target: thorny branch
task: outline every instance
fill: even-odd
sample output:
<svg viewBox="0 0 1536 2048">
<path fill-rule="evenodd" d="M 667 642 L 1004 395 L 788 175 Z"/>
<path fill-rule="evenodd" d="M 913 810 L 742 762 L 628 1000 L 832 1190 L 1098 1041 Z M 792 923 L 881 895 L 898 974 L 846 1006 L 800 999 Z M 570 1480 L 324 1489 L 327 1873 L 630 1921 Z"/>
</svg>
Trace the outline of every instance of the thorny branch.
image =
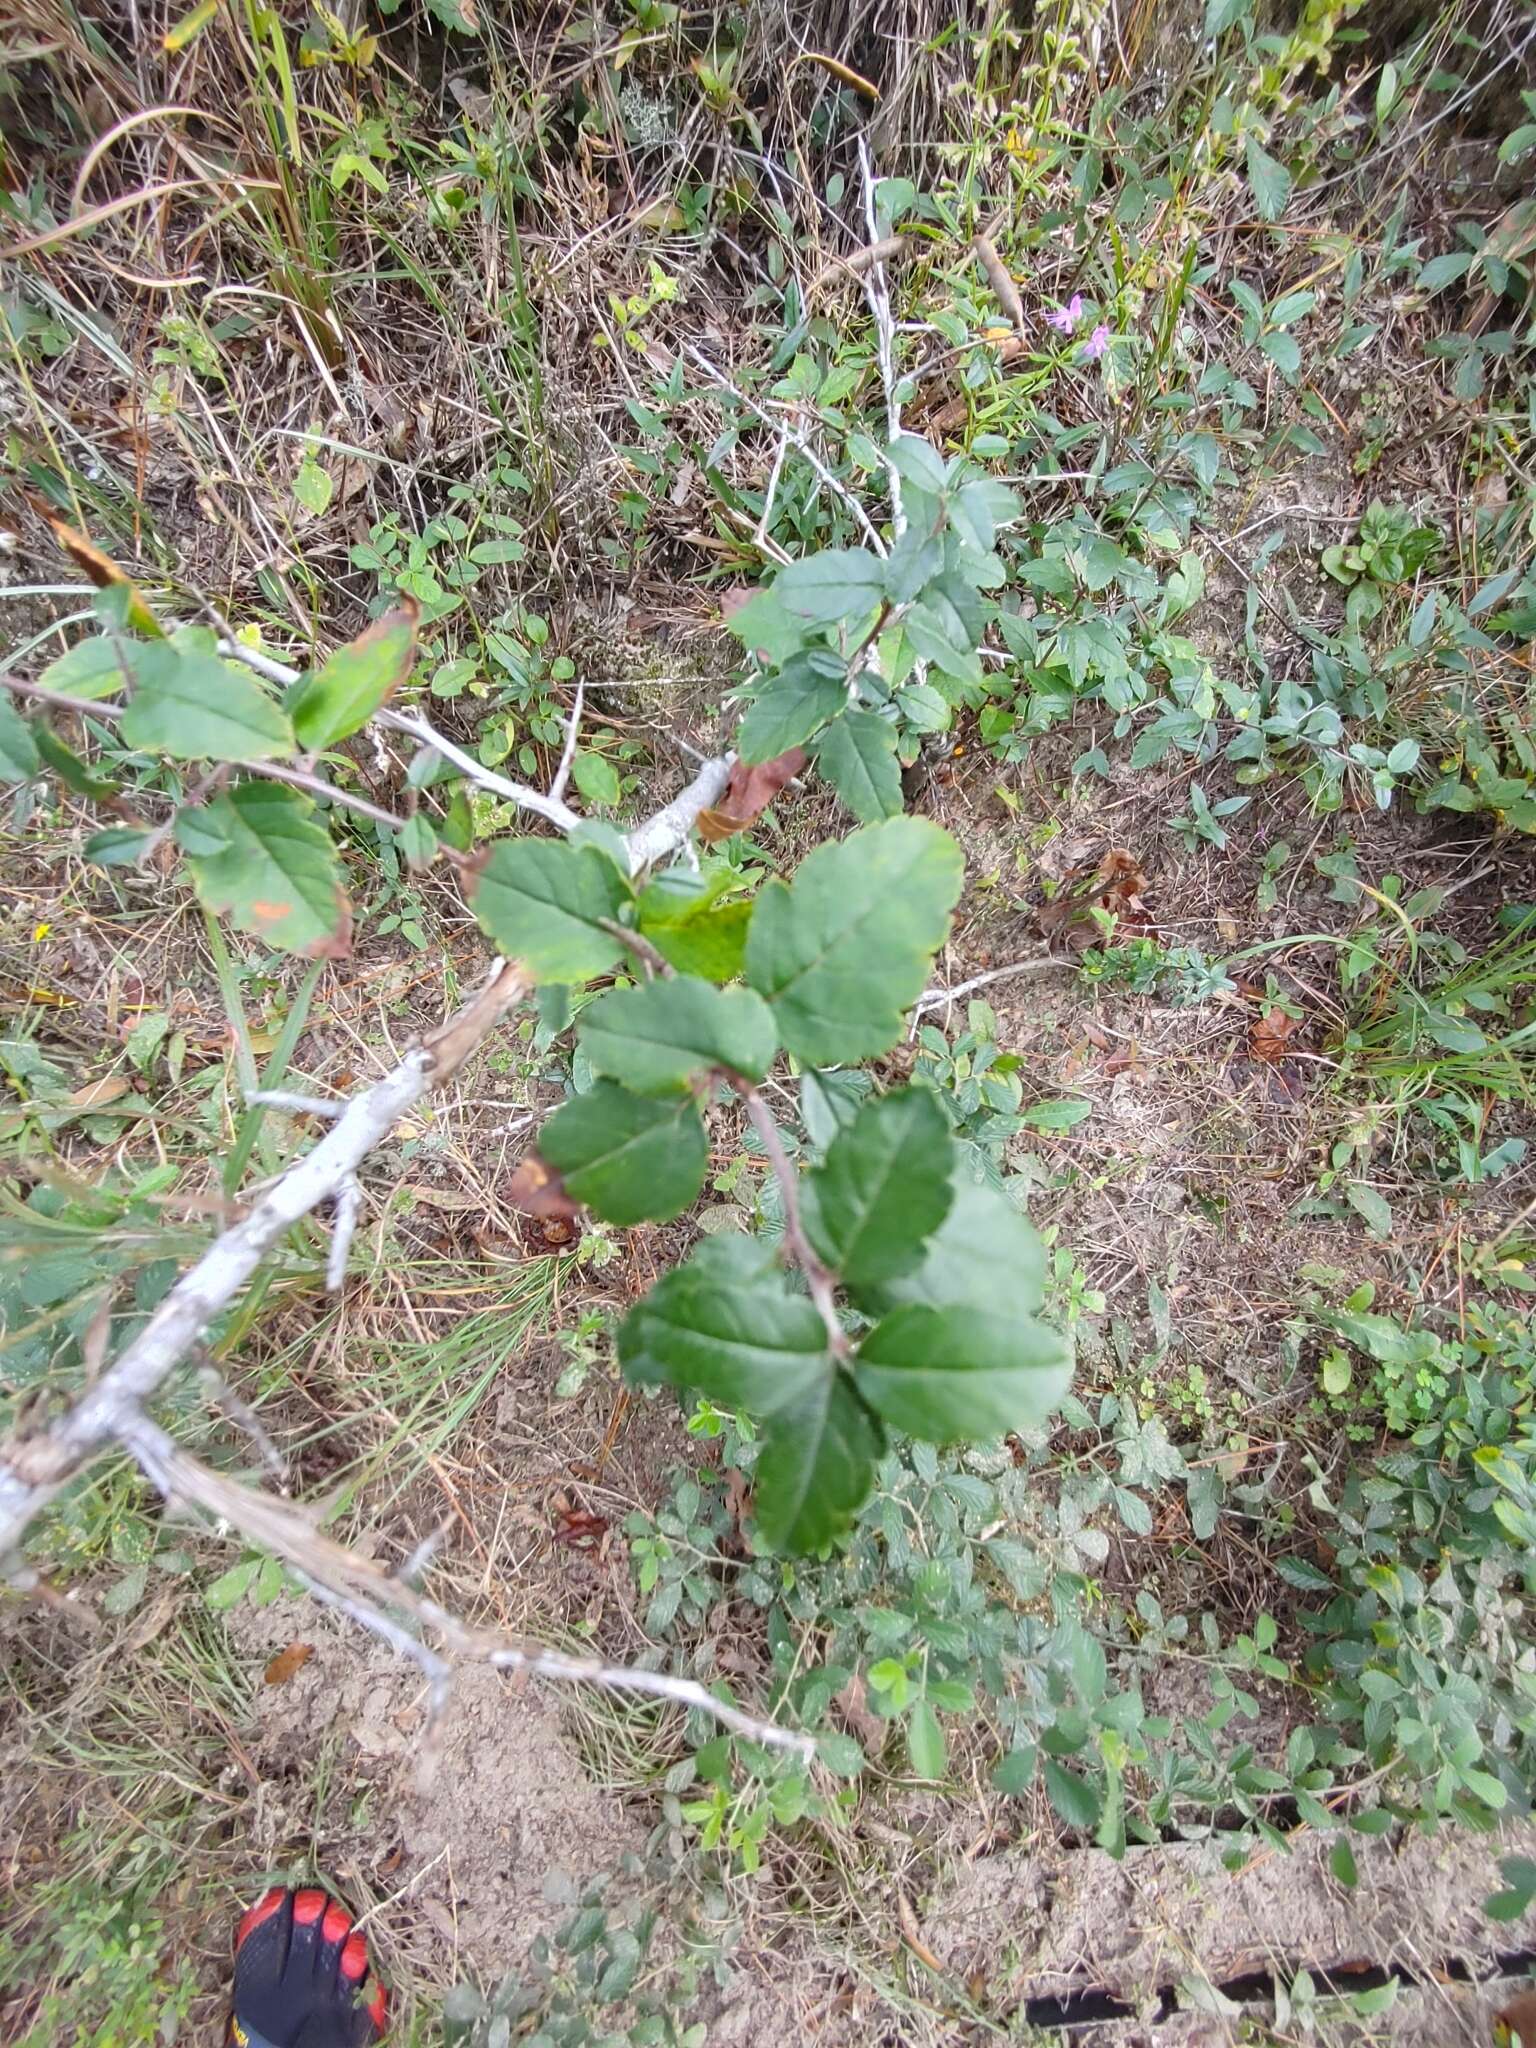
<svg viewBox="0 0 1536 2048">
<path fill-rule="evenodd" d="M 143 1330 L 71 1410 L 41 1435 L 0 1446 L 0 1560 L 22 1586 L 36 1581 L 18 1553 L 27 1527 L 81 1465 L 113 1442 L 126 1449 L 169 1502 L 195 1507 L 292 1567 L 314 1594 L 416 1661 L 430 1680 L 433 1720 L 445 1706 L 454 1663 L 472 1660 L 557 1680 L 649 1694 L 707 1712 L 734 1732 L 755 1741 L 812 1754 L 812 1738 L 774 1726 L 717 1699 L 698 1681 L 568 1656 L 465 1624 L 415 1589 L 322 1534 L 306 1510 L 218 1474 L 183 1451 L 143 1408 L 293 1224 L 327 1199 L 337 1206 L 337 1227 L 326 1284 L 335 1285 L 344 1264 L 360 1197 L 356 1167 L 430 1087 L 450 1078 L 528 990 L 530 977 L 516 962 L 498 962 L 485 989 L 389 1073 L 342 1108 L 328 1133 L 183 1275 Z"/>
<path fill-rule="evenodd" d="M 167 1501 L 193 1507 L 231 1528 L 294 1569 L 314 1593 L 418 1663 L 431 1683 L 434 1720 L 444 1704 L 454 1662 L 479 1662 L 557 1680 L 649 1694 L 707 1712 L 731 1731 L 756 1742 L 812 1754 L 813 1739 L 743 1712 L 714 1696 L 699 1681 L 567 1655 L 464 1623 L 408 1583 L 409 1574 L 394 1576 L 323 1534 L 306 1511 L 216 1472 L 185 1452 L 155 1422 L 136 1412 L 119 1432 L 120 1439 Z"/>
<path fill-rule="evenodd" d="M 484 990 L 374 1085 L 353 1098 L 318 1144 L 284 1174 L 240 1221 L 224 1232 L 174 1286 L 141 1332 L 71 1410 L 40 1436 L 10 1444 L 0 1455 L 0 1560 L 9 1556 L 29 1523 L 82 1463 L 120 1435 L 123 1426 L 155 1392 L 293 1225 L 321 1203 L 335 1197 L 361 1162 L 428 1090 L 451 1076 L 526 991 L 530 980 L 520 964 L 499 962 Z"/>
</svg>

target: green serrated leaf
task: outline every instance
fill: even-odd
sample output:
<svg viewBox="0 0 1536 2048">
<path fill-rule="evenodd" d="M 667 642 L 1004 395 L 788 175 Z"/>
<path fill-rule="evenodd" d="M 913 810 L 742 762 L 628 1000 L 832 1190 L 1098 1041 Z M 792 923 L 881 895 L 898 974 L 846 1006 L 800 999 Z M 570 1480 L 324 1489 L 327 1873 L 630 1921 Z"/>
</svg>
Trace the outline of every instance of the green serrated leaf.
<svg viewBox="0 0 1536 2048">
<path fill-rule="evenodd" d="M 933 1707 L 925 1700 L 920 1700 L 913 1709 L 907 1724 L 908 1755 L 914 1774 L 921 1779 L 937 1781 L 943 1778 L 947 1763 L 947 1747 L 943 1731 Z"/>
<path fill-rule="evenodd" d="M 718 984 L 738 979 L 743 972 L 746 943 L 754 907 L 751 901 L 740 900 L 714 906 L 693 917 L 649 932 L 652 942 L 673 967 L 681 973 L 693 974 Z"/>
<path fill-rule="evenodd" d="M 736 608 L 724 622 L 749 650 L 760 653 L 771 665 L 780 666 L 802 647 L 812 629 L 802 618 L 793 617 L 777 597 L 773 588 L 757 591 L 745 604 Z"/>
<path fill-rule="evenodd" d="M 902 813 L 903 801 L 895 727 L 869 710 L 853 709 L 834 719 L 818 741 L 815 750 L 817 766 L 855 817 L 870 824 Z"/>
<path fill-rule="evenodd" d="M 1098 1790 L 1086 1779 L 1051 1757 L 1043 1759 L 1043 1778 L 1050 1801 L 1060 1816 L 1069 1826 L 1084 1830 L 1094 1827 L 1100 1818 L 1101 1800 Z"/>
<path fill-rule="evenodd" d="M 826 675 L 815 651 L 793 658 L 779 674 L 767 680 L 745 714 L 736 736 L 736 749 L 741 759 L 749 765 L 771 760 L 804 742 L 818 727 L 837 714 L 847 702 L 847 684 L 843 674 Z"/>
<path fill-rule="evenodd" d="M 176 638 L 135 645 L 131 658 L 135 689 L 117 727 L 125 746 L 175 759 L 243 763 L 275 759 L 294 752 L 294 736 L 287 716 L 250 674 L 217 657 L 213 633 L 185 628 Z"/>
<path fill-rule="evenodd" d="M 1067 1392 L 1071 1377 L 1071 1354 L 1061 1335 L 1037 1322 L 980 1308 L 934 1308 L 910 1305 L 893 1311 L 861 1341 L 854 1373 L 863 1398 L 896 1429 L 935 1443 L 993 1436 L 1043 1421 Z"/>
<path fill-rule="evenodd" d="M 950 1209 L 914 1267 L 860 1294 L 860 1305 L 878 1314 L 900 1305 L 924 1305 L 937 1308 L 988 1305 L 1007 1315 L 1025 1316 L 1037 1310 L 1043 1302 L 1047 1261 L 1044 1247 L 1036 1231 L 999 1190 L 956 1177 Z"/>
<path fill-rule="evenodd" d="M 243 1598 L 251 1587 L 260 1569 L 262 1560 L 246 1559 L 230 1568 L 209 1584 L 204 1591 L 204 1604 L 213 1611 L 223 1611 L 233 1607 Z"/>
<path fill-rule="evenodd" d="M 720 1404 L 766 1417 L 803 1398 L 834 1371 L 825 1326 L 810 1300 L 791 1291 L 783 1275 L 732 1244 L 733 1256 L 722 1256 L 715 1247 L 732 1241 L 715 1239 L 683 1265 L 666 1274 L 625 1320 L 618 1345 L 629 1378 L 691 1389 Z"/>
<path fill-rule="evenodd" d="M 952 837 L 927 820 L 904 817 L 860 829 L 840 844 L 820 847 L 802 863 L 791 885 L 771 880 L 759 894 L 746 948 L 746 979 L 773 1006 L 782 1042 L 805 1063 L 825 1066 L 877 1056 L 900 1039 L 903 1013 L 922 990 L 935 953 L 943 942 L 963 878 L 963 859 Z"/>
<path fill-rule="evenodd" d="M 29 781 L 40 772 L 41 762 L 33 727 L 18 711 L 9 695 L 0 694 L 0 783 L 17 784 Z"/>
<path fill-rule="evenodd" d="M 278 949 L 316 958 L 341 958 L 350 950 L 351 912 L 336 851 L 309 798 L 294 789 L 257 780 L 238 785 L 205 806 L 201 816 L 205 831 L 221 835 L 217 851 L 188 857 L 197 894 L 206 907 Z"/>
<path fill-rule="evenodd" d="M 596 1073 L 619 1079 L 639 1094 L 662 1095 L 685 1089 L 694 1076 L 713 1067 L 726 1068 L 756 1082 L 765 1076 L 778 1048 L 772 1013 L 760 997 L 748 989 L 720 990 L 701 979 L 683 976 L 607 993 L 585 1008 L 579 1028 L 580 1043 Z"/>
<path fill-rule="evenodd" d="M 152 837 L 151 831 L 136 827 L 112 826 L 90 835 L 83 850 L 86 859 L 104 866 L 127 865 L 136 861 Z"/>
<path fill-rule="evenodd" d="M 114 641 L 103 635 L 97 635 L 78 642 L 43 670 L 40 681 L 49 688 L 64 694 L 96 701 L 115 695 L 124 686 L 125 678 Z"/>
<path fill-rule="evenodd" d="M 878 1421 L 863 1405 L 844 1374 L 828 1372 L 796 1401 L 780 1409 L 763 1423 L 763 1443 L 755 1470 L 757 1531 L 760 1541 L 772 1551 L 820 1550 L 845 1528 L 871 1488 L 875 1463 L 884 1451 L 884 1434 Z"/>
<path fill-rule="evenodd" d="M 1289 170 L 1266 152 L 1251 134 L 1247 139 L 1245 160 L 1250 185 L 1261 217 L 1268 222 L 1278 221 L 1284 211 L 1290 196 L 1293 180 Z"/>
<path fill-rule="evenodd" d="M 634 1094 L 610 1081 L 604 1081 L 569 1101 L 542 1127 L 538 1148 L 544 1160 L 559 1173 L 570 1196 L 609 1221 L 622 1226 L 673 1219 L 694 1201 L 702 1185 L 709 1151 L 702 1121 L 691 1098 L 662 1102 Z"/>
<path fill-rule="evenodd" d="M 423 870 L 430 866 L 438 849 L 438 835 L 429 819 L 419 812 L 406 820 L 398 834 L 396 842 L 402 856 L 413 870 Z"/>
<path fill-rule="evenodd" d="M 34 729 L 35 742 L 43 762 L 67 788 L 95 802 L 105 802 L 118 796 L 118 785 L 110 780 L 96 776 L 72 750 L 61 742 L 45 724 L 39 721 Z M 4 753 L 3 738 L 0 738 L 0 756 Z"/>
<path fill-rule="evenodd" d="M 1038 1772 L 1038 1750 L 1030 1743 L 1012 1751 L 994 1766 L 991 1773 L 991 1782 L 999 1792 L 1010 1797 L 1022 1797 L 1032 1788 Z"/>
<path fill-rule="evenodd" d="M 850 1126 L 831 1141 L 824 1163 L 808 1176 L 802 1194 L 803 1225 L 817 1252 L 850 1287 L 871 1286 L 899 1275 L 917 1262 L 924 1240 L 942 1223 L 951 1205 L 954 1156 L 949 1123 L 935 1096 L 925 1088 L 909 1088 L 866 1103 Z"/>
<path fill-rule="evenodd" d="M 290 689 L 286 702 L 298 743 L 307 751 L 323 751 L 359 730 L 408 677 L 415 660 L 417 607 L 413 603 L 387 611 L 351 643 L 336 650 L 321 667 L 301 677 Z"/>
<path fill-rule="evenodd" d="M 943 492 L 946 482 L 946 468 L 942 455 L 923 437 L 909 433 L 900 433 L 891 440 L 886 451 L 887 459 L 903 480 L 931 493 Z"/>
<path fill-rule="evenodd" d="M 782 566 L 772 584 L 772 597 L 792 617 L 820 625 L 842 622 L 871 612 L 881 600 L 884 586 L 884 563 L 874 553 L 864 548 L 825 549 Z"/>
<path fill-rule="evenodd" d="M 628 897 L 628 888 L 611 861 L 597 849 L 523 838 L 493 845 L 473 890 L 473 908 L 481 927 L 503 955 L 523 961 L 536 980 L 574 983 L 588 980 L 612 967 L 624 951 L 623 942 L 602 926 L 617 921 Z"/>
</svg>

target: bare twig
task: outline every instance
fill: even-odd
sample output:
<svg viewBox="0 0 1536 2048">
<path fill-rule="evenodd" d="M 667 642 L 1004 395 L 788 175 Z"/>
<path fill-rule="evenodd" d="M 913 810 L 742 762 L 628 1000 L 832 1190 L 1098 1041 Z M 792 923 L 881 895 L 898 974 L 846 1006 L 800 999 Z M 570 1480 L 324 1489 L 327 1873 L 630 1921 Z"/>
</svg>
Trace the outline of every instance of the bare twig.
<svg viewBox="0 0 1536 2048">
<path fill-rule="evenodd" d="M 832 1276 L 806 1237 L 800 1210 L 797 1177 L 770 1109 L 757 1090 L 738 1080 L 733 1080 L 779 1185 L 784 1211 L 784 1236 L 792 1256 L 805 1277 L 812 1300 L 826 1328 L 830 1350 L 835 1357 L 846 1357 L 850 1344 L 836 1311 Z"/>
<path fill-rule="evenodd" d="M 335 1196 L 333 1207 L 333 1232 L 326 1270 L 326 1290 L 333 1293 L 339 1292 L 344 1286 L 350 1249 L 360 1215 L 363 1197 L 361 1184 L 356 1174 L 346 1175 Z"/>
<path fill-rule="evenodd" d="M 862 277 L 864 292 L 875 325 L 877 353 L 886 410 L 888 443 L 896 440 L 903 430 L 894 356 L 894 327 L 884 261 L 877 253 Z M 879 239 L 873 166 L 865 136 L 858 137 L 858 153 L 863 186 L 866 222 L 871 245 L 878 249 Z M 901 476 L 887 456 L 887 468 L 891 498 L 893 536 L 899 540 L 906 527 Z"/>
<path fill-rule="evenodd" d="M 307 1114 L 329 1119 L 341 1116 L 347 1107 L 346 1101 L 328 1099 L 280 1089 L 261 1089 L 248 1092 L 245 1097 L 246 1103 L 275 1108 L 297 1114 Z"/>
<path fill-rule="evenodd" d="M 412 738 L 441 755 L 468 778 L 520 808 L 542 817 L 567 834 L 581 821 L 564 802 L 508 778 L 481 763 L 440 732 L 419 712 L 398 712 L 386 708 L 375 713 L 374 722 Z"/>
<path fill-rule="evenodd" d="M 485 1662 L 496 1668 L 615 1690 L 641 1692 L 706 1712 L 731 1731 L 753 1741 L 810 1755 L 814 1739 L 751 1715 L 719 1699 L 695 1680 L 573 1656 L 464 1623 L 404 1581 L 324 1535 L 304 1510 L 214 1472 L 180 1449 L 164 1430 L 143 1415 L 135 1415 L 120 1432 L 122 1442 L 166 1499 L 195 1507 L 296 1569 L 315 1593 L 419 1663 L 433 1682 L 434 1703 L 441 1710 L 453 1662 Z M 440 1650 L 423 1641 L 423 1635 L 435 1637 Z M 411 1627 L 393 1619 L 395 1614 L 406 1617 Z"/>
<path fill-rule="evenodd" d="M 883 557 L 887 551 L 886 546 L 861 503 L 851 491 L 824 463 L 805 434 L 787 419 L 770 413 L 736 385 L 693 344 L 683 343 L 683 352 L 716 383 L 771 429 L 786 436 L 823 483 L 855 517 L 871 547 Z"/>
<path fill-rule="evenodd" d="M 32 1518 L 53 1498 L 76 1467 L 113 1440 L 253 1275 L 263 1258 L 298 1220 L 338 1192 L 363 1159 L 431 1087 L 449 1078 L 528 989 L 528 976 L 520 964 L 499 962 L 484 990 L 369 1089 L 354 1097 L 314 1149 L 283 1174 L 250 1212 L 223 1234 L 171 1290 L 142 1331 L 79 1402 L 43 1434 L 0 1449 L 0 1561 L 9 1557 Z"/>
<path fill-rule="evenodd" d="M 562 754 L 549 790 L 550 797 L 557 801 L 563 799 L 572 767 L 584 702 L 584 685 L 579 679 L 576 684 L 573 706 L 569 717 Z"/>
<path fill-rule="evenodd" d="M 1069 970 L 1076 964 L 1073 960 L 1052 955 L 1045 955 L 1020 961 L 979 974 L 949 989 L 935 988 L 924 991 L 916 1000 L 912 1013 L 915 1028 L 916 1020 L 927 1011 L 941 1008 L 981 988 L 1006 979 L 1055 969 Z"/>
</svg>

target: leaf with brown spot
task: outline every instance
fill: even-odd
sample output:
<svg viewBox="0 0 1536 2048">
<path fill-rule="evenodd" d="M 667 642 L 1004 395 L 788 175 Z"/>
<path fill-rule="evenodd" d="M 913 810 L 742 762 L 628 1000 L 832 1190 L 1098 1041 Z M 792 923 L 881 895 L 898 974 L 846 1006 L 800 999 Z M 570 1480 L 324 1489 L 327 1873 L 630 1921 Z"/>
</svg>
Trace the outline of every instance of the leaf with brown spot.
<svg viewBox="0 0 1536 2048">
<path fill-rule="evenodd" d="M 506 1186 L 505 1199 L 515 1210 L 539 1219 L 573 1222 L 580 1216 L 580 1208 L 567 1193 L 560 1175 L 547 1165 L 537 1153 L 529 1153 L 519 1162 Z"/>
<path fill-rule="evenodd" d="M 305 750 L 323 751 L 359 730 L 406 680 L 415 662 L 419 604 L 408 596 L 294 685 L 285 703 L 298 741 Z"/>
<path fill-rule="evenodd" d="M 314 1646 L 309 1642 L 295 1641 L 276 1654 L 265 1667 L 264 1682 L 269 1686 L 276 1686 L 288 1683 L 296 1674 L 314 1655 Z"/>
<path fill-rule="evenodd" d="M 738 760 L 734 765 L 720 805 L 702 812 L 698 820 L 699 837 L 707 844 L 714 844 L 750 827 L 787 784 L 805 768 L 808 757 L 804 749 L 796 746 L 769 760 L 749 765 Z"/>
<path fill-rule="evenodd" d="M 48 506 L 32 499 L 34 508 L 48 525 L 58 546 L 96 588 L 119 587 L 127 590 L 127 621 L 135 630 L 158 639 L 164 637 L 163 629 L 126 572 L 88 538 L 70 525 Z"/>
</svg>

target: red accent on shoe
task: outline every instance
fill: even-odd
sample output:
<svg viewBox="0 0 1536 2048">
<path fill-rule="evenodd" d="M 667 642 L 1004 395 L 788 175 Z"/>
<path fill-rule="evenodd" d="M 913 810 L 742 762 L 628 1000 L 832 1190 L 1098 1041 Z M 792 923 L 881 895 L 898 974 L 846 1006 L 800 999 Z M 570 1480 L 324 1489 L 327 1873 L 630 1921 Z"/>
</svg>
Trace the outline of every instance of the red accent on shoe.
<svg viewBox="0 0 1536 2048">
<path fill-rule="evenodd" d="M 236 1953 L 253 1930 L 279 1910 L 286 1896 L 286 1890 L 282 1887 L 273 1887 L 244 1913 L 237 1926 L 234 1945 Z"/>
<path fill-rule="evenodd" d="M 368 1956 L 366 1940 L 362 1934 L 353 1933 L 347 1939 L 341 1953 L 339 1964 L 341 1975 L 355 1982 L 360 1982 L 368 1972 Z"/>
<path fill-rule="evenodd" d="M 322 1940 L 329 1945 L 342 1942 L 351 1929 L 351 1917 L 339 1904 L 331 1903 L 326 1909 L 322 1923 Z"/>
<path fill-rule="evenodd" d="M 378 1985 L 374 1999 L 367 2009 L 378 2031 L 382 2036 L 386 2027 L 387 1994 L 383 1985 Z"/>
<path fill-rule="evenodd" d="M 297 1892 L 294 1897 L 293 1918 L 296 1925 L 305 1926 L 320 1920 L 329 1903 L 326 1895 L 323 1891 L 306 1889 Z"/>
</svg>

